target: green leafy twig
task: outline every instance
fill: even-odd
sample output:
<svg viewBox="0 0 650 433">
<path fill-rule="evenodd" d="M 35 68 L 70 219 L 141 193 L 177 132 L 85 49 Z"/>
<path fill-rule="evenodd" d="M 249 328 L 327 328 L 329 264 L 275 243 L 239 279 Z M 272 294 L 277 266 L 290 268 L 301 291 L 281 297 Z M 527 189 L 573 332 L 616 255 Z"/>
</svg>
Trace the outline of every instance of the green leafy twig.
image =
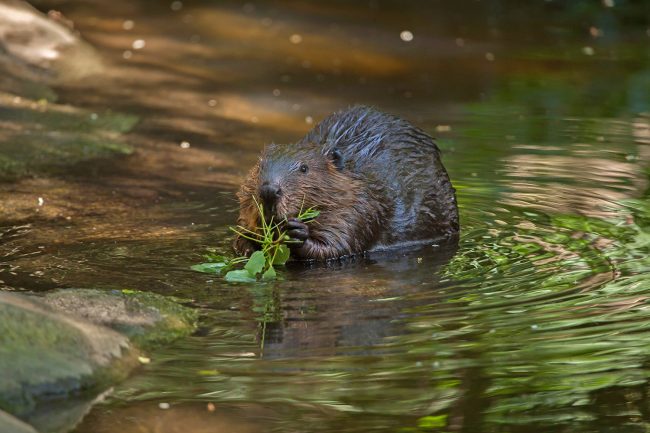
<svg viewBox="0 0 650 433">
<path fill-rule="evenodd" d="M 225 274 L 225 280 L 232 282 L 256 282 L 260 280 L 271 280 L 276 278 L 276 272 L 274 266 L 284 265 L 289 258 L 290 252 L 287 244 L 292 242 L 283 229 L 286 219 L 275 222 L 273 217 L 267 222 L 262 205 L 253 197 L 260 217 L 261 225 L 255 231 L 239 225 L 230 229 L 239 236 L 259 245 L 259 250 L 255 251 L 250 257 L 239 257 L 232 259 L 227 259 L 222 256 L 213 256 L 211 262 L 194 265 L 192 269 L 203 272 Z M 312 207 L 304 209 L 302 205 L 297 217 L 301 221 L 308 223 L 314 220 L 321 212 Z M 243 269 L 232 269 L 241 263 L 245 263 Z"/>
</svg>

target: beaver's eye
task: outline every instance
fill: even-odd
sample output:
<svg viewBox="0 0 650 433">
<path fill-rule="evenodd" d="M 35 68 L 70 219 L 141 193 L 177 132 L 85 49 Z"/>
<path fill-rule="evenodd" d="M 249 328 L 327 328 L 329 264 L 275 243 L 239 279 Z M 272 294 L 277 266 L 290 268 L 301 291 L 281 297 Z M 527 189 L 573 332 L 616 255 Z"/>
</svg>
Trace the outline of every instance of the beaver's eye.
<svg viewBox="0 0 650 433">
<path fill-rule="evenodd" d="M 305 173 L 307 173 L 309 169 L 307 165 L 305 164 L 301 164 L 299 168 L 300 172 Z"/>
</svg>

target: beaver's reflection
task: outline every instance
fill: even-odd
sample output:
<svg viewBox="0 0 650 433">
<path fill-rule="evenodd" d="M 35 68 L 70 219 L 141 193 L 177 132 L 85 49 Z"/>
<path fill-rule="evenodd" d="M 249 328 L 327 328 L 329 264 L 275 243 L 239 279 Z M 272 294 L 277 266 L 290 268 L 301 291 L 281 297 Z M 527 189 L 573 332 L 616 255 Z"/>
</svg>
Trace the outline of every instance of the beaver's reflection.
<svg viewBox="0 0 650 433">
<path fill-rule="evenodd" d="M 256 300 L 255 311 L 260 322 L 258 337 L 262 353 L 265 358 L 279 358 L 284 357 L 376 354 L 386 349 L 378 347 L 386 337 L 403 333 L 400 319 L 406 317 L 409 309 L 434 302 L 437 295 L 436 290 L 441 287 L 439 269 L 452 258 L 457 249 L 457 242 L 451 244 L 408 251 L 374 253 L 363 258 L 327 264 L 295 265 L 289 271 L 289 283 L 269 291 L 265 297 Z"/>
</svg>

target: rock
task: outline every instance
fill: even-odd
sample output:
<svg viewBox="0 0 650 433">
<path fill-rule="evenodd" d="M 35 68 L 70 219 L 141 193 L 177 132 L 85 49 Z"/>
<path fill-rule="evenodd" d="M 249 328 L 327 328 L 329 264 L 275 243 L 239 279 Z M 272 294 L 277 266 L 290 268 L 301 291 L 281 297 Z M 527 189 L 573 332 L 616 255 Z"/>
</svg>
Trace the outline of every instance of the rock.
<svg viewBox="0 0 650 433">
<path fill-rule="evenodd" d="M 127 336 L 140 347 L 146 348 L 167 343 L 192 332 L 195 328 L 197 317 L 196 310 L 186 308 L 179 304 L 177 299 L 147 292 L 128 290 L 63 289 L 45 294 L 43 301 L 53 309 L 66 314 L 74 314 L 96 324 L 109 327 Z"/>
<path fill-rule="evenodd" d="M 197 316 L 196 311 L 180 305 L 171 298 L 155 294 L 129 290 L 61 289 L 43 294 L 20 294 L 0 291 L 0 409 L 26 420 L 43 431 L 66 431 L 67 427 L 72 426 L 86 413 L 96 395 L 113 383 L 125 378 L 132 369 L 139 364 L 140 348 L 151 348 L 190 333 L 195 329 Z M 42 400 L 47 400 L 47 404 L 39 406 Z"/>
<path fill-rule="evenodd" d="M 5 0 L 0 5 L 0 67 L 13 76 L 38 80 L 44 79 L 58 82 L 76 80 L 96 73 L 102 70 L 101 60 L 92 47 L 84 42 L 63 18 L 53 19 L 35 9 L 25 2 L 17 0 Z M 62 17 L 60 13 L 52 13 L 53 17 Z"/>
<path fill-rule="evenodd" d="M 80 163 L 101 158 L 130 154 L 134 150 L 123 141 L 122 134 L 130 130 L 137 121 L 137 117 L 115 113 L 103 109 L 98 112 L 94 112 L 56 103 L 57 96 L 50 86 L 81 80 L 87 77 L 94 80 L 103 69 L 102 61 L 94 48 L 84 41 L 60 13 L 51 11 L 47 16 L 21 0 L 0 0 L 0 125 L 0 181 L 14 181 L 22 177 L 47 175 L 65 171 Z"/>
<path fill-rule="evenodd" d="M 23 418 L 23 421 L 33 427 L 40 433 L 67 433 L 73 430 L 79 423 L 91 410 L 94 404 L 103 400 L 112 390 L 111 388 L 98 396 L 84 394 L 79 397 L 75 397 L 65 400 L 49 401 L 43 405 L 39 405 L 38 409 L 28 416 Z"/>
<path fill-rule="evenodd" d="M 127 337 L 114 331 L 74 317 L 67 317 L 52 311 L 41 303 L 22 295 L 0 292 L 0 408 L 20 417 L 34 410 L 38 400 L 43 398 L 64 397 L 76 392 L 123 378 L 128 371 L 137 364 L 137 352 L 129 350 L 131 346 Z"/>
<path fill-rule="evenodd" d="M 34 428 L 10 415 L 7 413 L 0 410 L 0 433 L 38 433 Z"/>
<path fill-rule="evenodd" d="M 0 91 L 0 111 L 3 115 L 0 119 L 0 181 L 13 180 L 27 176 L 36 176 L 67 171 L 72 167 L 84 162 L 110 157 L 130 154 L 133 150 L 130 146 L 124 143 L 123 134 L 131 129 L 138 120 L 135 116 L 109 112 L 103 113 L 93 113 L 87 110 L 49 102 L 45 99 L 36 101 L 21 97 L 16 97 Z"/>
</svg>

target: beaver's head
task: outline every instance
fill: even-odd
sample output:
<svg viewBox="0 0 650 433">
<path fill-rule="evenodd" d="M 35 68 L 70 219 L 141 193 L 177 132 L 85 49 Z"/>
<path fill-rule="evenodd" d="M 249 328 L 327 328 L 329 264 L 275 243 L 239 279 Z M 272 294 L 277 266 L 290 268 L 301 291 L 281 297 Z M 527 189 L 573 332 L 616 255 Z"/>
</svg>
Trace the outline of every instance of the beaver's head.
<svg viewBox="0 0 650 433">
<path fill-rule="evenodd" d="M 266 147 L 260 159 L 259 166 L 259 182 L 257 194 L 260 201 L 264 208 L 266 220 L 274 217 L 274 221 L 297 216 L 301 209 L 312 207 L 322 210 L 335 204 L 337 200 L 349 185 L 348 176 L 343 173 L 344 163 L 341 153 L 337 149 L 326 151 L 321 146 L 306 144 L 298 144 L 281 145 L 273 144 Z"/>
</svg>

